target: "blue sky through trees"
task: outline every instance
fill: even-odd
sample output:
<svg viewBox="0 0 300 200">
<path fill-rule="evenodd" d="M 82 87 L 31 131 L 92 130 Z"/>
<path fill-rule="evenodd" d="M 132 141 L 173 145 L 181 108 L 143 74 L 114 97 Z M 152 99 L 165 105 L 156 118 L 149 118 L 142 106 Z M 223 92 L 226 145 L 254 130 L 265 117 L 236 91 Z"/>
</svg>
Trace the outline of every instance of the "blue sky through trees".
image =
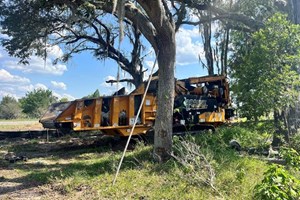
<svg viewBox="0 0 300 200">
<path fill-rule="evenodd" d="M 48 55 L 46 60 L 32 55 L 28 65 L 19 64 L 17 59 L 9 56 L 0 45 L 0 100 L 4 96 L 8 95 L 16 98 L 20 98 L 33 89 L 40 88 L 49 89 L 53 91 L 54 95 L 60 98 L 66 97 L 70 100 L 88 95 L 99 89 L 101 95 L 109 95 L 117 90 L 116 84 L 113 85 L 105 83 L 106 80 L 115 78 L 117 75 L 117 63 L 109 59 L 104 61 L 98 60 L 89 52 L 74 55 L 72 59 L 66 63 L 59 63 L 53 66 L 52 61 L 63 54 L 63 49 L 57 46 L 47 50 Z M 204 61 L 203 47 L 198 27 L 191 29 L 187 29 L 181 28 L 176 35 L 177 46 L 176 67 L 175 69 L 176 77 L 180 79 L 192 76 L 199 76 L 208 74 L 202 67 L 199 62 L 199 54 Z M 144 67 L 149 69 L 153 65 L 155 56 L 149 45 L 148 45 L 144 54 L 150 52 L 144 60 Z M 130 91 L 131 88 L 125 83 L 119 83 L 119 88 L 125 86 Z M 129 46 L 125 40 L 121 45 L 121 49 Z M 121 79 L 124 75 L 124 72 L 121 72 Z M 0 37 L 7 37 L 4 35 L 0 35 Z M 127 78 L 129 75 L 125 75 Z"/>
</svg>

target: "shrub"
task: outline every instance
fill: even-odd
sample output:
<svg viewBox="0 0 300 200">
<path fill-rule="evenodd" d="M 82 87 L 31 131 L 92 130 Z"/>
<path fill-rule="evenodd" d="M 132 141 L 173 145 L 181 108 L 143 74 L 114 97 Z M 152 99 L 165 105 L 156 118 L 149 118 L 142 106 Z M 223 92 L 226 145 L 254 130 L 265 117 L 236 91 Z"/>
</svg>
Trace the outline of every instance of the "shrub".
<svg viewBox="0 0 300 200">
<path fill-rule="evenodd" d="M 299 199 L 300 197 L 300 182 L 281 166 L 276 165 L 272 165 L 264 174 L 265 176 L 261 183 L 255 186 L 255 199 L 268 200 L 292 200 Z"/>
<path fill-rule="evenodd" d="M 300 132 L 298 132 L 290 138 L 290 145 L 291 147 L 299 152 L 300 152 Z"/>
<path fill-rule="evenodd" d="M 259 131 L 252 128 L 235 126 L 233 127 L 222 128 L 217 131 L 217 134 L 220 134 L 225 144 L 228 144 L 230 140 L 234 139 L 238 141 L 241 145 L 244 148 L 257 147 L 255 148 L 262 149 L 266 148 L 271 144 L 272 140 L 272 135 L 269 133 L 262 130 Z"/>
<path fill-rule="evenodd" d="M 299 154 L 295 149 L 291 148 L 281 148 L 280 151 L 280 153 L 282 157 L 286 162 L 286 165 L 289 167 L 291 167 L 295 169 L 296 170 L 300 170 L 300 156 Z"/>
<path fill-rule="evenodd" d="M 21 107 L 22 108 L 24 113 L 28 115 L 30 117 L 37 118 L 41 117 L 41 115 L 45 113 L 48 107 L 53 103 L 57 101 L 57 97 L 55 97 L 51 91 L 47 89 L 48 90 L 41 89 L 39 88 L 27 93 L 26 96 L 20 99 Z"/>
<path fill-rule="evenodd" d="M 21 114 L 21 110 L 20 106 L 18 102 L 15 98 L 8 96 L 4 96 L 1 101 L 0 104 L 0 118 L 3 119 L 13 119 L 18 118 Z"/>
</svg>

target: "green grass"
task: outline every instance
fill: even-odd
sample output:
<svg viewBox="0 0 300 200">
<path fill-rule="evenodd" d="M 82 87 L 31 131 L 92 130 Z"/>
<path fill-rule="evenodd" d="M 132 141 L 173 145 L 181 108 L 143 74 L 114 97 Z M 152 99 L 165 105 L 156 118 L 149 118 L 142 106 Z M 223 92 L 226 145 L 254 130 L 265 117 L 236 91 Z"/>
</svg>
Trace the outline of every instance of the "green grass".
<svg viewBox="0 0 300 200">
<path fill-rule="evenodd" d="M 226 129 L 218 130 L 215 134 L 207 133 L 196 135 L 192 140 L 200 146 L 204 155 L 209 155 L 211 164 L 215 171 L 215 180 L 214 184 L 215 190 L 211 187 L 203 183 L 196 183 L 183 177 L 190 171 L 172 158 L 166 163 L 161 164 L 154 162 L 152 158 L 152 146 L 139 145 L 136 149 L 127 153 L 122 166 L 120 173 L 114 186 L 112 184 L 122 152 L 118 151 L 114 152 L 107 146 L 80 146 L 80 148 L 60 148 L 62 143 L 56 143 L 46 144 L 35 141 L 28 141 L 24 144 L 16 142 L 2 144 L 1 150 L 7 149 L 17 152 L 27 151 L 32 156 L 27 163 L 21 163 L 9 164 L 5 162 L 0 162 L 0 174 L 2 169 L 15 169 L 14 173 L 16 173 L 24 183 L 37 183 L 40 187 L 44 187 L 48 188 L 48 193 L 56 192 L 63 196 L 64 199 L 172 199 L 235 199 L 240 200 L 249 199 L 253 199 L 254 188 L 263 178 L 263 173 L 268 169 L 269 164 L 264 161 L 245 155 L 241 156 L 228 147 L 227 142 L 232 136 L 246 135 L 255 129 L 251 129 L 240 127 L 236 127 L 230 130 Z M 197 171 L 195 175 L 201 175 L 201 171 Z M 65 140 L 70 141 L 69 136 Z M 247 142 L 250 139 L 245 137 Z M 258 131 L 256 134 L 262 133 Z"/>
<path fill-rule="evenodd" d="M 181 165 L 172 159 L 166 163 L 162 164 L 155 163 L 152 159 L 151 152 L 151 146 L 143 147 L 143 146 L 127 154 L 116 183 L 113 187 L 112 183 L 121 154 L 121 152 L 100 152 L 80 151 L 72 152 L 68 155 L 51 156 L 42 158 L 32 158 L 28 164 L 18 163 L 14 164 L 14 168 L 18 169 L 19 173 L 24 174 L 24 180 L 31 182 L 38 182 L 42 185 L 49 184 L 66 195 L 71 196 L 79 190 L 86 190 L 84 196 L 89 198 L 89 195 L 102 199 L 139 199 L 143 198 L 152 199 L 213 199 L 220 195 L 214 191 L 211 187 L 204 185 L 194 185 L 182 179 L 183 169 Z M 262 175 L 268 164 L 261 161 L 249 158 L 240 158 L 230 150 L 228 152 L 224 152 L 224 156 L 217 159 L 222 162 L 216 164 L 216 181 L 215 186 L 222 195 L 227 199 L 251 199 L 253 187 L 262 179 Z"/>
</svg>

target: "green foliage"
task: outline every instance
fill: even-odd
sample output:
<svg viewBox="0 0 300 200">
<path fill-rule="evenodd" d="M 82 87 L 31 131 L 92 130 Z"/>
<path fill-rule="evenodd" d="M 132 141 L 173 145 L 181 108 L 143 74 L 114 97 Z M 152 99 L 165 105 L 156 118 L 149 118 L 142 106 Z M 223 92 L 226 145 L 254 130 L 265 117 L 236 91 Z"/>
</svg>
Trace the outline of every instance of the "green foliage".
<svg viewBox="0 0 300 200">
<path fill-rule="evenodd" d="M 95 98 L 100 97 L 100 93 L 98 89 L 96 89 L 95 92 L 87 96 L 87 98 Z"/>
<path fill-rule="evenodd" d="M 2 33 L 10 36 L 10 38 L 3 38 L 1 42 L 11 56 L 18 57 L 22 63 L 28 64 L 28 59 L 31 54 L 34 54 L 39 56 L 46 57 L 47 53 L 45 50 L 46 45 L 53 42 L 56 38 L 49 36 L 57 31 L 65 31 L 71 42 L 75 38 L 69 37 L 69 29 L 64 29 L 63 24 L 67 24 L 77 26 L 79 30 L 83 30 L 83 21 L 88 20 L 90 16 L 87 16 L 87 13 L 92 14 L 91 8 L 84 3 L 81 5 L 76 5 L 76 10 L 70 10 L 65 4 L 45 1 L 31 1 L 25 0 L 23 1 L 12 1 L 8 2 L 2 1 L 0 3 L 0 11 L 1 15 L 0 24 L 3 29 L 1 31 Z M 71 58 L 71 54 L 65 54 L 59 59 L 66 61 Z M 81 23 L 79 19 L 82 19 L 85 18 Z M 46 39 L 50 43 L 45 43 Z M 83 44 L 80 49 L 84 46 Z"/>
<path fill-rule="evenodd" d="M 263 21 L 266 19 L 265 18 L 269 17 L 276 11 L 276 7 L 274 5 L 274 1 L 272 0 L 240 0 L 234 4 L 233 5 L 233 9 L 238 10 L 242 13 L 248 16 L 250 16 L 258 21 Z"/>
<path fill-rule="evenodd" d="M 300 170 L 300 156 L 299 154 L 295 149 L 291 148 L 286 148 L 282 147 L 280 150 L 280 153 L 282 157 L 286 162 L 286 164 L 288 167 L 292 167 L 294 169 L 298 171 Z"/>
<path fill-rule="evenodd" d="M 276 14 L 267 21 L 264 28 L 252 34 L 251 39 L 244 42 L 243 47 L 236 52 L 233 57 L 232 69 L 233 85 L 233 89 L 240 107 L 242 116 L 256 119 L 263 115 L 268 115 L 271 111 L 280 110 L 294 104 L 299 94 L 297 88 L 300 84 L 299 76 L 297 72 L 300 58 L 300 26 L 292 23 L 286 20 L 286 16 L 281 14 Z"/>
<path fill-rule="evenodd" d="M 300 198 L 300 182 L 281 166 L 276 165 L 272 165 L 267 171 L 264 178 L 260 184 L 256 185 L 255 190 L 255 199 L 268 200 L 295 200 Z"/>
<path fill-rule="evenodd" d="M 300 152 L 300 132 L 297 132 L 295 135 L 291 136 L 290 141 L 290 145 L 291 147 L 299 152 Z"/>
<path fill-rule="evenodd" d="M 38 89 L 36 89 L 32 91 L 27 93 L 24 97 L 20 99 L 21 107 L 22 108 L 24 113 L 31 117 L 37 118 L 41 117 L 41 115 L 45 113 L 45 112 L 51 104 L 57 101 L 57 97 L 53 96 L 52 91 L 48 90 Z"/>
<path fill-rule="evenodd" d="M 1 101 L 0 104 L 0 118 L 3 119 L 14 119 L 20 117 L 21 113 L 21 109 L 19 104 L 17 100 L 15 98 L 8 96 L 4 96 Z"/>
<path fill-rule="evenodd" d="M 218 128 L 214 134 L 200 134 L 195 136 L 197 143 L 201 144 L 201 146 L 206 148 L 210 146 L 214 147 L 215 145 L 219 148 L 214 150 L 220 152 L 224 151 L 224 149 L 228 148 L 229 143 L 232 139 L 236 140 L 240 143 L 243 148 L 247 148 L 254 147 L 258 149 L 262 149 L 267 148 L 270 144 L 273 132 L 271 128 L 269 129 L 267 123 L 259 123 L 255 125 L 251 124 L 228 127 Z"/>
<path fill-rule="evenodd" d="M 67 97 L 64 97 L 60 99 L 59 102 L 68 102 L 69 101 Z"/>
<path fill-rule="evenodd" d="M 267 167 L 265 162 L 248 157 L 241 157 L 233 151 L 227 147 L 223 147 L 222 137 L 217 137 L 216 133 L 200 133 L 195 136 L 190 136 L 186 139 L 188 144 L 196 145 L 200 153 L 206 157 L 215 173 L 214 186 L 216 190 L 201 181 L 200 177 L 209 177 L 201 173 L 209 166 L 200 165 L 203 161 L 199 156 L 193 154 L 197 159 L 193 160 L 193 157 L 189 157 L 190 163 L 186 167 L 174 159 L 162 164 L 153 161 L 152 156 L 153 148 L 150 146 L 138 145 L 136 149 L 127 152 L 116 183 L 113 187 L 112 183 L 122 152 L 120 151 L 112 151 L 110 146 L 103 143 L 102 139 L 96 138 L 94 134 L 84 132 L 78 135 L 60 138 L 52 138 L 51 142 L 45 144 L 45 139 L 23 140 L 11 142 L 0 140 L 0 157 L 7 151 L 12 151 L 17 154 L 24 153 L 30 158 L 30 162 L 19 162 L 12 164 L 0 161 L 0 173 L 8 182 L 12 178 L 2 173 L 1 169 L 13 168 L 17 170 L 9 170 L 13 178 L 19 177 L 23 184 L 39 183 L 39 186 L 47 189 L 47 197 L 39 196 L 39 198 L 47 198 L 53 193 L 62 192 L 61 198 L 68 199 L 74 199 L 75 194 L 77 199 L 174 199 L 225 199 L 248 200 L 252 199 L 254 186 L 260 182 Z M 220 138 L 217 142 L 210 145 L 213 137 Z M 184 140 L 177 138 L 174 144 Z M 51 154 L 48 153 L 51 148 Z"/>
<path fill-rule="evenodd" d="M 233 128 L 229 128 L 221 130 L 219 131 L 227 138 L 234 139 L 238 141 L 244 149 L 245 148 L 256 147 L 256 148 L 261 149 L 267 148 L 270 144 L 272 140 L 272 134 L 271 134 L 267 132 L 260 132 L 257 130 L 247 128 L 235 127 L 231 127 Z"/>
</svg>

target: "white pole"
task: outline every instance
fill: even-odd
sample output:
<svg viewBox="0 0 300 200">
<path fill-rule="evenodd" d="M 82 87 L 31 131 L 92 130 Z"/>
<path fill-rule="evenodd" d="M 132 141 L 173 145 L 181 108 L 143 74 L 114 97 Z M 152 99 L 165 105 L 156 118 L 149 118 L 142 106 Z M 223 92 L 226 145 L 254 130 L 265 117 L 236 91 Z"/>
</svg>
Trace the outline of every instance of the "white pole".
<svg viewBox="0 0 300 200">
<path fill-rule="evenodd" d="M 157 56 L 156 58 L 152 68 L 148 81 L 141 103 L 139 109 L 135 118 L 134 123 L 132 127 L 124 150 L 120 161 L 113 181 L 113 185 L 115 185 L 116 180 L 118 176 L 119 172 L 120 169 L 124 158 L 129 144 L 131 138 L 137 122 L 137 120 L 143 106 L 143 103 L 145 99 L 152 77 L 153 71 L 157 61 Z"/>
</svg>

